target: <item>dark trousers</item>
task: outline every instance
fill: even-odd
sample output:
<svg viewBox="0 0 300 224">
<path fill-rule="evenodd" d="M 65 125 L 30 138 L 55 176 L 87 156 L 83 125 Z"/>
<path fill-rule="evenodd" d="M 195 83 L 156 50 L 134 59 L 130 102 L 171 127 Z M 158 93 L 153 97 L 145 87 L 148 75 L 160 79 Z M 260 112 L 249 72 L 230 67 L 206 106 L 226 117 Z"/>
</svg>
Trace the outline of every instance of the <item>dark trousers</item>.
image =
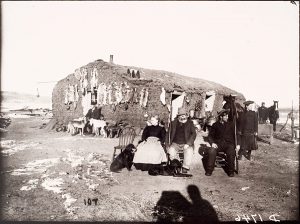
<svg viewBox="0 0 300 224">
<path fill-rule="evenodd" d="M 232 173 L 234 172 L 235 156 L 236 155 L 235 148 L 234 144 L 226 142 L 221 142 L 223 143 L 218 144 L 217 143 L 218 147 L 217 149 L 210 147 L 212 148 L 208 148 L 205 156 L 207 156 L 206 161 L 206 171 L 208 172 L 212 172 L 214 169 L 217 152 L 225 152 L 227 156 L 226 159 L 226 161 L 228 165 L 228 173 Z"/>
<path fill-rule="evenodd" d="M 276 122 L 278 121 L 273 121 L 273 131 L 276 132 Z"/>
</svg>

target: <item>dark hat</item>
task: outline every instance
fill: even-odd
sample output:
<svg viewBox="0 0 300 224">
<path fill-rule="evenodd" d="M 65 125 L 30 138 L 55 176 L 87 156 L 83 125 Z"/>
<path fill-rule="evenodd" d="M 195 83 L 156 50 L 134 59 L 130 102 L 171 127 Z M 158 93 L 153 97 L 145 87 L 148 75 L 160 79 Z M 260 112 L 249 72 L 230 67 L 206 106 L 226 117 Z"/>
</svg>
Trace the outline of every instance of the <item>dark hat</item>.
<svg viewBox="0 0 300 224">
<path fill-rule="evenodd" d="M 253 101 L 247 100 L 249 101 L 246 101 L 242 104 L 246 105 L 249 105 L 254 103 L 254 101 Z"/>
<path fill-rule="evenodd" d="M 222 110 L 218 112 L 218 116 L 224 116 L 224 115 L 229 113 L 229 110 L 227 109 L 222 109 Z"/>
<path fill-rule="evenodd" d="M 187 115 L 187 113 L 186 109 L 181 107 L 181 108 L 178 109 L 178 115 L 177 113 L 178 116 L 183 115 Z"/>
</svg>

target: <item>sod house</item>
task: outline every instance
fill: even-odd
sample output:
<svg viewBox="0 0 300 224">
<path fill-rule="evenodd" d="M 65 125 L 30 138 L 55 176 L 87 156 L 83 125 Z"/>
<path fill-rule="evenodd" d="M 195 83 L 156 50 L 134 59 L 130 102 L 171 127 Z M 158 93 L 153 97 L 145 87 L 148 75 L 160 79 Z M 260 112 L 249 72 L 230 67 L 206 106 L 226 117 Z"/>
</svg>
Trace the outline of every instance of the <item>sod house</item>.
<svg viewBox="0 0 300 224">
<path fill-rule="evenodd" d="M 106 120 L 118 121 L 123 120 L 134 126 L 143 127 L 146 125 L 145 121 L 152 115 L 158 115 L 167 125 L 169 118 L 174 119 L 179 107 L 185 107 L 192 117 L 197 118 L 203 118 L 209 113 L 216 115 L 217 111 L 221 111 L 224 95 L 235 94 L 237 102 L 241 102 L 245 100 L 243 95 L 233 90 L 219 84 L 201 79 L 188 77 L 170 72 L 140 68 L 131 66 L 123 66 L 108 62 L 99 59 L 77 69 L 71 74 L 57 83 L 53 90 L 52 97 L 53 118 L 59 123 L 67 124 L 70 120 L 85 116 L 92 105 L 99 105 Z"/>
</svg>

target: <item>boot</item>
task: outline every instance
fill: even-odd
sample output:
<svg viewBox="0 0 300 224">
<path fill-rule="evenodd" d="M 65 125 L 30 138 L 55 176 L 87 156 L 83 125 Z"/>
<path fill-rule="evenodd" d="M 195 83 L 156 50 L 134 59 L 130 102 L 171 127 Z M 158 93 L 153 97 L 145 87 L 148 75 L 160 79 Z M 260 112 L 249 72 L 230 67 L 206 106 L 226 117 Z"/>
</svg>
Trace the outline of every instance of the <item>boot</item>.
<svg viewBox="0 0 300 224">
<path fill-rule="evenodd" d="M 251 150 L 248 150 L 248 151 L 245 156 L 250 162 L 251 159 Z"/>
</svg>

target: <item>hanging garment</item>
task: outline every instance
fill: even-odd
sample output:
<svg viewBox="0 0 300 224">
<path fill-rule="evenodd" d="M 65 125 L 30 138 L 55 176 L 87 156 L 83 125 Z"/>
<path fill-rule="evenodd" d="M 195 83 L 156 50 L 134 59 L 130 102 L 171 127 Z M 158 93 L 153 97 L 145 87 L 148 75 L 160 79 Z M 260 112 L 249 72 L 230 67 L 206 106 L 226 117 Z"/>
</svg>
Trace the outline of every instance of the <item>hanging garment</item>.
<svg viewBox="0 0 300 224">
<path fill-rule="evenodd" d="M 94 67 L 91 73 L 91 90 L 93 93 L 96 88 L 97 88 L 98 84 L 98 72 L 96 67 Z"/>
<path fill-rule="evenodd" d="M 76 78 L 76 79 L 80 81 L 82 77 L 82 75 L 80 69 L 78 69 L 80 68 L 76 69 L 74 74 Z"/>
<path fill-rule="evenodd" d="M 171 111 L 172 115 L 172 119 L 171 117 L 172 121 L 173 121 L 177 115 L 178 111 L 178 107 L 179 108 L 183 106 L 184 96 L 185 98 L 185 93 L 182 94 L 178 97 L 176 99 L 172 100 L 172 113 Z"/>
<path fill-rule="evenodd" d="M 213 91 L 209 91 L 211 92 L 206 92 L 206 97 L 207 99 L 205 101 L 205 112 L 212 111 L 213 109 L 214 104 L 215 100 L 215 92 Z"/>
<path fill-rule="evenodd" d="M 165 101 L 166 94 L 166 92 L 164 88 L 165 87 L 162 87 L 162 91 L 160 95 L 160 100 L 165 107 L 166 103 L 166 99 Z"/>
<path fill-rule="evenodd" d="M 135 104 L 139 103 L 138 94 L 138 92 L 136 88 L 134 88 L 132 94 L 133 94 L 132 98 L 132 102 Z"/>
<path fill-rule="evenodd" d="M 143 105 L 144 98 L 145 92 L 145 88 L 142 88 L 141 92 L 140 93 L 139 103 L 142 108 Z"/>
<path fill-rule="evenodd" d="M 143 101 L 143 107 L 145 108 L 147 105 L 149 93 L 149 89 L 147 88 L 145 91 L 145 93 Z"/>
</svg>

